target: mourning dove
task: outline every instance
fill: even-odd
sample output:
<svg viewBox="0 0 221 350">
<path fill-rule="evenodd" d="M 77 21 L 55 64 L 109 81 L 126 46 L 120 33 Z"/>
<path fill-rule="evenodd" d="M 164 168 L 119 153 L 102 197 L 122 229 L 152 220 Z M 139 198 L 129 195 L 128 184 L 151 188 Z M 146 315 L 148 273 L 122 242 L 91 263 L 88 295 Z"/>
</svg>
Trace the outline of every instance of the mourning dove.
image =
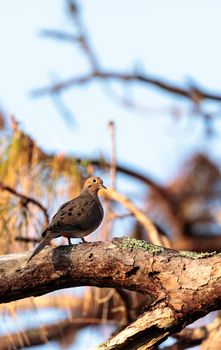
<svg viewBox="0 0 221 350">
<path fill-rule="evenodd" d="M 98 193 L 99 189 L 106 189 L 102 180 L 98 177 L 91 177 L 87 179 L 79 196 L 63 204 L 58 210 L 52 219 L 47 229 L 42 234 L 43 239 L 34 251 L 28 260 L 28 262 L 46 246 L 53 239 L 62 236 L 66 237 L 68 240 L 70 246 L 71 244 L 71 238 L 82 238 L 83 243 L 87 241 L 83 238 L 93 232 L 100 224 L 104 215 L 102 206 L 98 197 Z"/>
</svg>

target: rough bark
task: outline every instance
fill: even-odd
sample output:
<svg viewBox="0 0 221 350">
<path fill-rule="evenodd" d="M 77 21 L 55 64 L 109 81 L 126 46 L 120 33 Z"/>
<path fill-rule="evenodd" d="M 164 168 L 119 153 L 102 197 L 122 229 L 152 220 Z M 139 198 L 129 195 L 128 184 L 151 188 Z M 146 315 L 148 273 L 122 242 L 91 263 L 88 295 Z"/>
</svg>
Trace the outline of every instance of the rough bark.
<svg viewBox="0 0 221 350">
<path fill-rule="evenodd" d="M 202 253 L 180 252 L 148 244 L 144 241 L 126 238 L 111 241 L 99 242 L 77 245 L 72 247 L 62 246 L 54 249 L 50 248 L 46 249 L 27 265 L 26 261 L 30 253 L 4 256 L 0 258 L 0 302 L 8 302 L 30 296 L 38 296 L 57 289 L 70 287 L 90 285 L 102 287 L 121 287 L 145 294 L 152 303 L 150 308 L 142 314 L 142 316 L 109 341 L 97 348 L 100 349 L 149 349 L 169 335 L 181 329 L 198 318 L 213 310 L 219 309 L 221 305 L 221 255 L 214 253 Z"/>
</svg>

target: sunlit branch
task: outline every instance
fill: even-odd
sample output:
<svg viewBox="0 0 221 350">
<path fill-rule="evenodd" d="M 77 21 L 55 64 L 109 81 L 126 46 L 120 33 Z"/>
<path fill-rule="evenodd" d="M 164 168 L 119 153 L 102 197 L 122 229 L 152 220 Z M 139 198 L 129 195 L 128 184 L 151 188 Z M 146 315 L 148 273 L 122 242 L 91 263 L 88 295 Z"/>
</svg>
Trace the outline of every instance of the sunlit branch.
<svg viewBox="0 0 221 350">
<path fill-rule="evenodd" d="M 131 212 L 139 223 L 143 226 L 146 231 L 149 238 L 150 242 L 154 244 L 161 245 L 162 243 L 160 235 L 150 218 L 140 210 L 127 198 L 121 194 L 114 190 L 110 189 L 110 190 L 104 192 L 104 196 L 106 196 L 110 199 L 114 200 L 118 202 L 123 206 L 130 212 Z"/>
</svg>

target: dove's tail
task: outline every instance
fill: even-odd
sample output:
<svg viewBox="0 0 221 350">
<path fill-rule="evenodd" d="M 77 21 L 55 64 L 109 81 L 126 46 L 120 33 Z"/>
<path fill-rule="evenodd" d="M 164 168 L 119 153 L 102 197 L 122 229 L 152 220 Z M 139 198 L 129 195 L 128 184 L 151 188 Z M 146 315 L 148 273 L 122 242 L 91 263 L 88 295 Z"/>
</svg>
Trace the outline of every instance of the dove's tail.
<svg viewBox="0 0 221 350">
<path fill-rule="evenodd" d="M 50 231 L 44 231 L 42 235 L 43 237 L 42 241 L 39 244 L 35 249 L 34 251 L 27 261 L 27 263 L 31 261 L 30 260 L 42 250 L 45 246 L 49 244 L 50 241 L 54 238 L 55 238 Z"/>
</svg>

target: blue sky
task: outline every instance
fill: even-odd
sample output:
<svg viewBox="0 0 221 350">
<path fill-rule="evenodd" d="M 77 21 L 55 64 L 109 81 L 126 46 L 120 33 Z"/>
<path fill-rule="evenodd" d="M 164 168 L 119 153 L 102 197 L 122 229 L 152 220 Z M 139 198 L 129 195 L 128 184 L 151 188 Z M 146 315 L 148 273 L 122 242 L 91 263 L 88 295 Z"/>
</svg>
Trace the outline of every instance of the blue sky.
<svg viewBox="0 0 221 350">
<path fill-rule="evenodd" d="M 110 140 L 107 124 L 110 119 L 115 120 L 117 127 L 117 148 L 119 161 L 131 164 L 163 180 L 169 177 L 185 155 L 196 149 L 201 150 L 205 147 L 215 151 L 219 145 L 218 139 L 212 143 L 202 139 L 203 129 L 202 124 L 197 119 L 192 123 L 187 117 L 177 123 L 165 113 L 161 115 L 151 112 L 146 115 L 125 110 L 111 100 L 97 83 L 80 89 L 71 89 L 63 97 L 75 116 L 77 123 L 75 129 L 67 126 L 48 97 L 35 99 L 30 96 L 30 91 L 34 88 L 47 85 L 55 75 L 64 79 L 87 70 L 87 63 L 78 50 L 70 45 L 39 37 L 40 29 L 51 28 L 73 29 L 65 13 L 64 1 L 60 0 L 17 1 L 9 0 L 0 4 L 0 40 L 1 44 L 0 85 L 0 100 L 7 112 L 14 114 L 21 123 L 22 127 L 34 137 L 40 145 L 47 149 L 87 155 L 95 155 L 101 153 L 110 154 Z M 221 52 L 219 43 L 221 28 L 220 16 L 221 5 L 219 1 L 200 1 L 150 1 L 146 0 L 126 1 L 112 1 L 90 0 L 82 2 L 82 12 L 94 45 L 104 67 L 117 68 L 126 70 L 138 65 L 148 73 L 164 77 L 173 81 L 182 83 L 192 78 L 206 87 L 219 91 L 221 74 L 219 69 Z M 136 87 L 132 92 L 139 103 L 150 108 L 162 108 L 177 104 L 176 100 L 151 88 L 140 88 Z M 181 106 L 188 105 L 181 101 Z"/>
</svg>

